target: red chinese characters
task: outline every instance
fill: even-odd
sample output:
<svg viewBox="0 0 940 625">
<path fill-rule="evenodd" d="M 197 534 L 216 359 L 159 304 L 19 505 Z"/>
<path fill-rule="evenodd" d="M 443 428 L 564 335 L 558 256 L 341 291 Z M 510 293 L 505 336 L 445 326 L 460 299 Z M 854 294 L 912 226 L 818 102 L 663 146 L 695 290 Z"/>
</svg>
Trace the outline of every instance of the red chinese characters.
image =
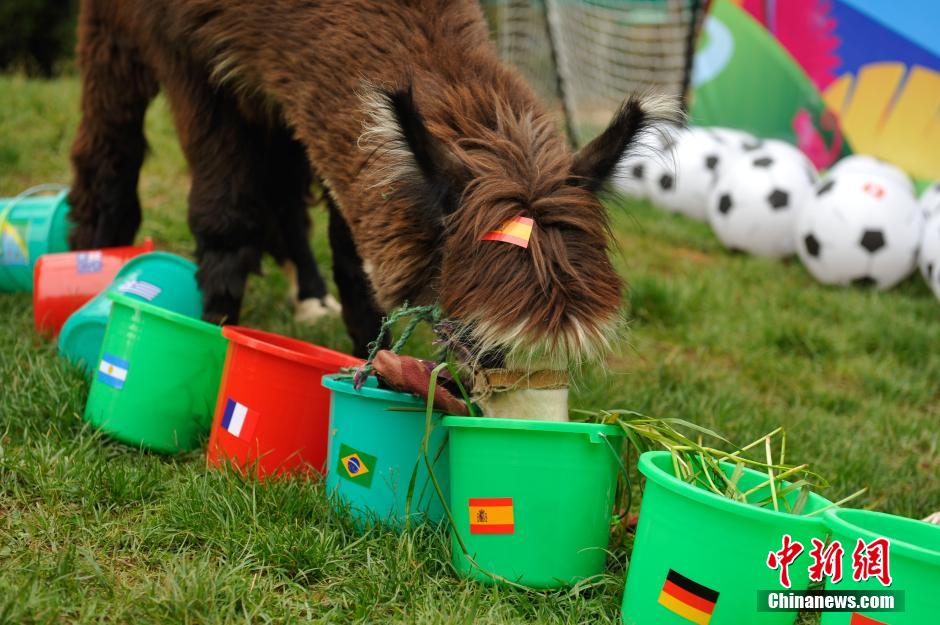
<svg viewBox="0 0 940 625">
<path fill-rule="evenodd" d="M 878 580 L 883 586 L 888 587 L 892 582 L 890 571 L 890 540 L 882 537 L 867 543 L 859 538 L 852 554 L 853 581 L 863 581 L 873 578 Z M 808 568 L 809 580 L 815 582 L 822 582 L 828 577 L 832 583 L 838 583 L 843 578 L 843 558 L 846 552 L 838 539 L 827 545 L 821 540 L 812 538 L 812 549 L 807 553 L 812 561 Z M 783 536 L 781 550 L 769 552 L 766 563 L 769 568 L 780 571 L 780 585 L 786 588 L 792 587 L 789 568 L 805 550 L 803 544 L 793 540 L 789 534 Z"/>
<path fill-rule="evenodd" d="M 843 574 L 842 559 L 844 555 L 844 550 L 840 542 L 836 540 L 827 546 L 816 538 L 812 538 L 813 549 L 808 552 L 813 561 L 809 568 L 809 577 L 811 581 L 818 582 L 823 581 L 825 577 L 829 577 L 833 583 L 838 583 L 842 578 Z"/>
<path fill-rule="evenodd" d="M 768 554 L 767 561 L 767 566 L 772 569 L 780 569 L 780 583 L 784 588 L 791 588 L 791 582 L 789 572 L 789 567 L 804 550 L 803 545 L 797 541 L 793 541 L 791 535 L 787 534 L 783 536 L 782 545 L 782 549 L 778 551 L 772 551 Z"/>
<path fill-rule="evenodd" d="M 853 570 L 853 581 L 864 581 L 873 577 L 879 580 L 882 585 L 886 587 L 890 586 L 892 582 L 890 571 L 889 555 L 890 543 L 888 539 L 881 537 L 866 544 L 860 537 L 852 554 Z"/>
</svg>

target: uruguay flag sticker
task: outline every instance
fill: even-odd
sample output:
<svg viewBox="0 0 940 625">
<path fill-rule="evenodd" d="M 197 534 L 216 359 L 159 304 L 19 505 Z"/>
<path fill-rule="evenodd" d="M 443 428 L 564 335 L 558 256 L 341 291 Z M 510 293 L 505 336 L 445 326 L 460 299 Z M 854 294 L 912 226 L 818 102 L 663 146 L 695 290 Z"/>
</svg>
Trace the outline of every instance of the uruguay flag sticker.
<svg viewBox="0 0 940 625">
<path fill-rule="evenodd" d="M 251 438 L 257 424 L 259 413 L 253 410 L 231 398 L 228 398 L 222 418 L 221 424 L 222 428 L 234 436 L 246 440 Z"/>
<path fill-rule="evenodd" d="M 128 361 L 108 353 L 104 353 L 100 362 L 97 377 L 99 381 L 118 390 L 123 388 L 128 373 L 129 365 Z"/>
</svg>

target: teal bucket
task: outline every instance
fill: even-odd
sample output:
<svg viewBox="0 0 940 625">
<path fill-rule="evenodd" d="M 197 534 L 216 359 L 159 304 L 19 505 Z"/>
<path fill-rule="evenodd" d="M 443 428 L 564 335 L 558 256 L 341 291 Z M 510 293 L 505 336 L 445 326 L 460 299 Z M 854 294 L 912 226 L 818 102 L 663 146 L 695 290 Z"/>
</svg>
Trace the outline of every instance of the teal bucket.
<svg viewBox="0 0 940 625">
<path fill-rule="evenodd" d="M 369 377 L 362 389 L 354 390 L 351 376 L 329 375 L 323 377 L 323 386 L 332 390 L 326 480 L 327 491 L 348 509 L 359 525 L 366 526 L 379 522 L 399 527 L 407 521 L 428 521 L 438 524 L 444 517 L 443 507 L 430 479 L 421 450 L 421 443 L 425 433 L 425 401 L 411 395 L 378 388 L 375 377 Z M 429 441 L 429 452 L 435 474 L 446 499 L 449 495 L 449 474 L 445 430 L 438 426 L 441 415 L 436 412 L 433 417 L 435 426 Z M 409 484 L 417 464 L 417 472 L 410 509 L 406 514 Z"/>
<path fill-rule="evenodd" d="M 122 293 L 135 300 L 145 302 L 193 318 L 202 317 L 202 297 L 195 277 L 196 265 L 182 257 L 164 252 L 151 252 L 131 259 L 116 275 L 110 286 L 73 313 L 63 326 L 58 339 L 59 352 L 69 360 L 83 368 L 87 376 L 91 376 L 97 363 L 112 305 L 108 293 Z"/>
<path fill-rule="evenodd" d="M 822 618 L 821 625 L 850 625 L 856 622 L 867 623 L 885 623 L 889 625 L 919 625 L 940 620 L 940 527 L 925 522 L 874 511 L 851 509 L 837 509 L 826 512 L 825 521 L 832 532 L 832 540 L 839 540 L 845 552 L 846 564 L 841 582 L 835 583 L 827 582 L 827 591 L 855 591 L 875 593 L 888 590 L 905 592 L 903 611 L 889 612 L 858 610 L 859 617 L 847 612 L 826 612 Z M 850 561 L 859 539 L 867 545 L 880 538 L 886 538 L 890 543 L 888 555 L 891 584 L 886 588 L 878 578 L 855 581 Z"/>
<path fill-rule="evenodd" d="M 13 198 L 0 198 L 0 292 L 31 292 L 33 287 L 33 267 L 37 259 L 43 254 L 67 251 L 69 225 L 67 219 L 69 208 L 66 200 L 68 189 L 60 185 L 41 185 L 27 190 Z M 54 191 L 54 195 L 37 195 Z"/>
</svg>

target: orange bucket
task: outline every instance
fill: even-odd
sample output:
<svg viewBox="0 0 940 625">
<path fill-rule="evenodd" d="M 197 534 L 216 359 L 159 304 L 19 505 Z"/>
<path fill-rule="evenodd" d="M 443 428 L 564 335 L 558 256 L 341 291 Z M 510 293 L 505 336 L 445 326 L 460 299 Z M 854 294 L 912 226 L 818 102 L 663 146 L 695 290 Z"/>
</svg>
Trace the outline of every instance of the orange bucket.
<svg viewBox="0 0 940 625">
<path fill-rule="evenodd" d="M 41 255 L 35 263 L 33 278 L 33 306 L 36 331 L 52 338 L 57 336 L 68 317 L 88 301 L 108 287 L 122 266 L 133 257 L 153 251 L 153 242 L 149 238 L 141 245 Z"/>
<path fill-rule="evenodd" d="M 312 470 L 323 473 L 326 462 L 330 407 L 330 391 L 319 383 L 323 375 L 338 373 L 342 367 L 360 366 L 363 361 L 348 355 L 284 336 L 238 326 L 226 326 L 221 331 L 229 342 L 208 449 L 208 464 L 217 466 L 226 460 L 241 468 L 255 469 L 260 476 Z"/>
</svg>

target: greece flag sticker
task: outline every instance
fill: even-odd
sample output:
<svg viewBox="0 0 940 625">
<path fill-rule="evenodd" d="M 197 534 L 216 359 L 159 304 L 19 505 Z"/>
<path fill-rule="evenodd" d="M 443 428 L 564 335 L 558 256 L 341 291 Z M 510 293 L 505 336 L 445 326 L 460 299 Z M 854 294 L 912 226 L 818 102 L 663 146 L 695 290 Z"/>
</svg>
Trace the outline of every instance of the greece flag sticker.
<svg viewBox="0 0 940 625">
<path fill-rule="evenodd" d="M 151 283 L 132 279 L 125 282 L 118 287 L 118 291 L 125 294 L 135 295 L 149 302 L 158 296 L 162 292 L 161 288 Z"/>
<path fill-rule="evenodd" d="M 122 389 L 127 376 L 129 365 L 128 361 L 108 353 L 104 353 L 100 362 L 97 377 L 99 381 L 118 390 Z"/>
</svg>

